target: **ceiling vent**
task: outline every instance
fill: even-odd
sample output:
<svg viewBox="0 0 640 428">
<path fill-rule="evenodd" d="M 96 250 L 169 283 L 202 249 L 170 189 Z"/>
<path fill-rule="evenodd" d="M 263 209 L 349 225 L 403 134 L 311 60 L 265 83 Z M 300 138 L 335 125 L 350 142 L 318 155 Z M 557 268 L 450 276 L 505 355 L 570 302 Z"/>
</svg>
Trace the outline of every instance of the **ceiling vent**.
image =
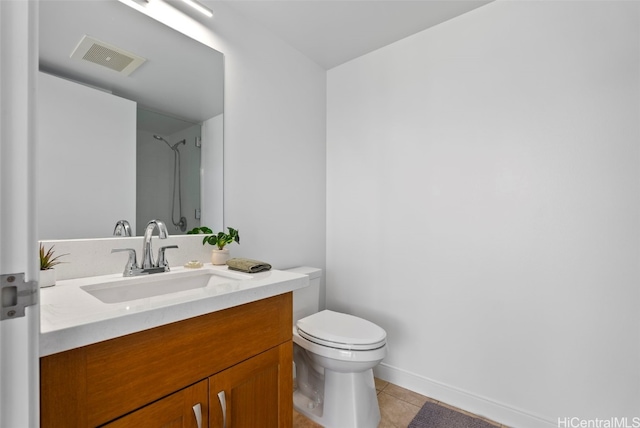
<svg viewBox="0 0 640 428">
<path fill-rule="evenodd" d="M 127 76 L 143 64 L 146 59 L 127 51 L 85 35 L 84 35 L 80 42 L 71 55 L 71 58 L 88 61 L 108 68 Z"/>
</svg>

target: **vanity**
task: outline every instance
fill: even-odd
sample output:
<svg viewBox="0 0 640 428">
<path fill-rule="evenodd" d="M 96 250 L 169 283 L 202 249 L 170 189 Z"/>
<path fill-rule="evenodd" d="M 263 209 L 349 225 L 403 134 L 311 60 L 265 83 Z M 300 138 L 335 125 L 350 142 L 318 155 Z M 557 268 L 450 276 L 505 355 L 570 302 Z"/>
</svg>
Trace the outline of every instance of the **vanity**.
<svg viewBox="0 0 640 428">
<path fill-rule="evenodd" d="M 291 427 L 292 420 L 292 291 L 308 285 L 307 276 L 275 270 L 256 274 L 236 273 L 221 267 L 208 267 L 196 270 L 179 268 L 163 274 L 149 275 L 145 278 L 122 278 L 121 274 L 61 281 L 54 287 L 41 290 L 42 331 L 41 336 L 41 427 L 139 427 L 143 426 L 192 427 L 221 427 L 244 426 Z M 181 283 L 196 287 L 177 291 L 166 286 Z M 169 291 L 162 295 L 147 286 L 160 281 L 160 289 Z"/>
</svg>

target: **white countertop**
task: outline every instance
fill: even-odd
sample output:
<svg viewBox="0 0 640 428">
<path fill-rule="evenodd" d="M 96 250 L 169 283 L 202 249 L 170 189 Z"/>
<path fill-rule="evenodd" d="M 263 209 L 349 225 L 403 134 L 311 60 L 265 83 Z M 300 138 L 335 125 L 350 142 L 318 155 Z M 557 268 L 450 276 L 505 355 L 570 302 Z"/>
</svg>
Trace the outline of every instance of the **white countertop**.
<svg viewBox="0 0 640 428">
<path fill-rule="evenodd" d="M 218 280 L 205 287 L 152 297 L 141 298 L 120 303 L 104 303 L 80 287 L 122 278 L 122 274 L 107 275 L 58 281 L 54 287 L 40 289 L 41 321 L 40 356 L 45 356 L 178 321 L 248 303 L 306 287 L 309 283 L 307 275 L 275 270 L 254 274 L 248 274 L 228 270 L 226 266 L 207 265 L 197 271 L 210 271 L 224 278 L 230 278 L 228 282 Z M 148 277 L 167 278 L 195 270 L 178 267 L 166 273 L 155 274 Z"/>
</svg>

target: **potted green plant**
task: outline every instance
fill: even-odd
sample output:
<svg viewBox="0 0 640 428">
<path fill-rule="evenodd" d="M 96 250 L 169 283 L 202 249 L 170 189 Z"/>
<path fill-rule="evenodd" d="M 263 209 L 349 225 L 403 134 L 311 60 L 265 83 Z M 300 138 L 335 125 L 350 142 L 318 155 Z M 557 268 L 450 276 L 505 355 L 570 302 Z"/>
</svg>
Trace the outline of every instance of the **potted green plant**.
<svg viewBox="0 0 640 428">
<path fill-rule="evenodd" d="M 221 232 L 215 233 L 208 227 L 202 226 L 200 227 L 196 227 L 186 233 L 189 234 L 208 234 L 203 239 L 202 243 L 203 245 L 207 244 L 218 247 L 212 250 L 211 261 L 213 265 L 224 265 L 230 257 L 228 249 L 225 249 L 225 246 L 234 242 L 240 243 L 239 231 L 231 227 L 227 227 L 229 233 Z"/>
<path fill-rule="evenodd" d="M 40 274 L 39 285 L 43 288 L 55 285 L 56 281 L 55 266 L 63 262 L 59 260 L 62 257 L 69 254 L 63 254 L 54 256 L 55 251 L 53 244 L 47 251 L 41 242 L 39 247 L 40 269 Z"/>
</svg>

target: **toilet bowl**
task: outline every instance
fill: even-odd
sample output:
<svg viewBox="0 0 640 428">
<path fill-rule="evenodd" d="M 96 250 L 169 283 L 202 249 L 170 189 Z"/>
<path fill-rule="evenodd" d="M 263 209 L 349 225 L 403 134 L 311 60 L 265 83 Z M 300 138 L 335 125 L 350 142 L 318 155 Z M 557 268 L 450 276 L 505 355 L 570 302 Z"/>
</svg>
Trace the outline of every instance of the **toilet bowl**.
<svg viewBox="0 0 640 428">
<path fill-rule="evenodd" d="M 294 408 L 313 421 L 327 428 L 336 427 L 344 428 L 353 427 L 362 428 L 377 427 L 380 420 L 380 414 L 372 370 L 386 355 L 387 351 L 385 331 L 374 323 L 355 316 L 328 310 L 318 311 L 319 286 L 321 270 L 312 268 L 297 268 L 293 271 L 309 274 L 310 278 L 310 287 L 294 291 L 294 322 L 293 331 L 295 376 L 294 387 Z"/>
</svg>

